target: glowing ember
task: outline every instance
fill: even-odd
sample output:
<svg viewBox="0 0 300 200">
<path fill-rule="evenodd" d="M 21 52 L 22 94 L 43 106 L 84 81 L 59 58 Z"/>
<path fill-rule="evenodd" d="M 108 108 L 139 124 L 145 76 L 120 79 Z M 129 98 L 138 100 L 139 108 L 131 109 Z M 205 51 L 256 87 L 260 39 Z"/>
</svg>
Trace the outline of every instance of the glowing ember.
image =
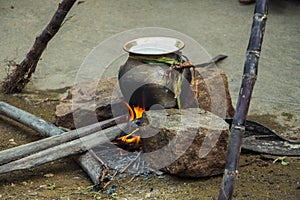
<svg viewBox="0 0 300 200">
<path fill-rule="evenodd" d="M 138 130 L 139 132 L 139 128 L 136 129 L 129 134 L 126 135 L 118 138 L 117 140 L 120 140 L 126 143 L 132 143 L 139 144 L 141 139 L 140 140 L 140 136 L 134 136 L 134 132 L 135 134 Z"/>
</svg>

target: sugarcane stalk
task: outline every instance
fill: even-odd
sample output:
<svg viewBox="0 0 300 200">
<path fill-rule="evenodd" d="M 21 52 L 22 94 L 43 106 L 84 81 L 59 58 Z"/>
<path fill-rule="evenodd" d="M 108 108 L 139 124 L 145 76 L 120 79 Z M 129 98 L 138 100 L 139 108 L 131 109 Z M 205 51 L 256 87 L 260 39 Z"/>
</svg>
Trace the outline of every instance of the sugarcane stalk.
<svg viewBox="0 0 300 200">
<path fill-rule="evenodd" d="M 257 0 L 256 3 L 250 37 L 247 49 L 246 56 L 246 60 L 244 65 L 244 69 L 241 86 L 239 94 L 236 108 L 236 112 L 233 120 L 230 137 L 228 149 L 225 169 L 221 186 L 219 192 L 218 200 L 232 199 L 235 181 L 238 173 L 238 167 L 240 155 L 242 140 L 243 135 L 245 131 L 245 124 L 248 111 L 254 86 L 256 81 L 258 68 L 258 63 L 260 55 L 265 28 L 267 16 L 268 8 L 268 0 Z"/>
</svg>

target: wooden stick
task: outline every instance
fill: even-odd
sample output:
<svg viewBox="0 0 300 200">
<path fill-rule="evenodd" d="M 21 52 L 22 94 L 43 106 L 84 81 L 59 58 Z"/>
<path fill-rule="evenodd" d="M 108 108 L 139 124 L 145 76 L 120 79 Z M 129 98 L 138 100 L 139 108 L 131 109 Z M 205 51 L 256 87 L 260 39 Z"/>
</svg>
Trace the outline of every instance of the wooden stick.
<svg viewBox="0 0 300 200">
<path fill-rule="evenodd" d="M 48 43 L 54 36 L 58 31 L 62 24 L 65 17 L 75 2 L 77 0 L 63 0 L 59 5 L 57 10 L 48 24 L 42 32 L 36 39 L 31 49 L 27 54 L 25 58 L 21 63 L 17 65 L 16 69 L 9 75 L 3 83 L 1 90 L 5 93 L 12 93 L 21 92 L 26 85 L 30 80 L 32 74 L 35 70 L 38 62 L 42 54 Z"/>
<path fill-rule="evenodd" d="M 125 172 L 134 162 L 136 162 L 137 159 L 141 156 L 141 152 L 139 152 L 135 158 L 131 160 L 128 164 L 119 171 L 121 174 Z"/>
<path fill-rule="evenodd" d="M 100 184 L 100 180 L 102 173 L 103 169 L 104 171 L 105 166 L 96 159 L 91 155 L 90 151 L 89 151 L 85 153 L 84 153 L 76 158 L 76 160 L 77 162 L 90 178 L 94 185 L 98 185 Z"/>
<path fill-rule="evenodd" d="M 64 134 L 49 137 L 44 139 L 29 143 L 5 150 L 1 151 L 0 154 L 0 164 L 6 163 L 23 157 L 40 151 L 57 145 L 62 144 L 75 139 L 83 137 L 87 135 L 103 129 L 103 125 L 113 124 L 111 123 L 115 122 L 116 118 L 114 119 L 106 120 L 106 121 L 94 124 L 72 131 L 63 133 Z M 119 116 L 117 119 L 120 118 Z"/>
<path fill-rule="evenodd" d="M 51 123 L 46 121 L 31 114 L 27 112 L 17 108 L 4 102 L 0 101 L 0 114 L 10 118 L 19 122 L 25 125 L 38 132 L 43 136 L 47 136 L 47 137 L 61 134 L 61 133 L 65 132 L 57 127 Z M 1 165 L 1 160 L 0 162 Z M 0 158 L 1 159 L 1 155 Z"/>
<path fill-rule="evenodd" d="M 14 171 L 23 169 L 27 169 L 36 166 L 53 161 L 58 159 L 77 154 L 85 152 L 94 147 L 105 143 L 109 142 L 119 135 L 128 123 L 123 123 L 116 126 L 105 129 L 89 135 L 87 135 L 78 139 L 70 141 L 66 143 L 63 143 L 53 147 L 49 148 L 28 156 L 15 161 L 10 162 L 0 166 L 0 174 Z"/>
<path fill-rule="evenodd" d="M 39 133 L 44 136 L 52 136 L 60 134 L 64 131 L 50 123 L 27 112 L 10 105 L 6 103 L 0 101 L 0 114 L 4 115 L 21 123 L 31 128 Z M 89 155 L 89 151 L 79 156 L 76 160 L 82 168 L 89 176 L 95 185 L 99 184 L 99 178 L 101 175 L 102 164 L 97 161 L 93 156 Z M 128 117 L 126 116 L 121 116 L 118 118 L 112 119 L 112 124 L 110 124 L 110 120 L 104 121 L 94 125 L 90 126 L 91 130 L 94 126 L 104 129 L 116 123 L 120 123 L 126 121 Z M 0 157 L 0 164 L 6 163 L 19 158 L 24 157 L 15 152 L 18 151 L 12 151 L 12 153 L 15 157 L 9 159 L 9 154 L 2 154 Z M 29 156 L 30 152 L 21 150 L 21 153 Z M 82 128 L 81 131 L 82 133 L 85 128 Z M 97 131 L 101 129 L 95 129 Z M 106 125 L 104 124 L 109 123 Z"/>
<path fill-rule="evenodd" d="M 245 124 L 248 111 L 254 86 L 257 77 L 258 63 L 260 55 L 261 49 L 265 28 L 267 16 L 267 10 L 268 0 L 257 0 L 254 14 L 253 21 L 249 43 L 247 49 L 247 54 L 246 60 L 244 66 L 244 73 L 241 86 L 237 104 L 236 108 L 236 112 L 233 120 L 230 137 L 228 149 L 225 169 L 222 182 L 219 193 L 219 200 L 223 200 L 232 199 L 235 181 L 238 171 L 238 166 L 243 135 L 245 131 Z"/>
<path fill-rule="evenodd" d="M 116 125 L 116 121 L 121 120 L 121 118 L 125 118 L 125 116 L 121 116 L 116 118 L 97 123 L 68 132 L 62 133 L 63 131 L 54 125 L 33 115 L 3 102 L 0 102 L 0 114 L 3 114 L 21 123 L 26 125 L 31 128 L 45 135 L 50 135 L 51 137 L 15 147 L 10 149 L 4 150 L 0 152 L 0 164 L 6 163 L 23 157 L 34 153 L 51 147 L 60 144 L 82 137 L 89 134 L 106 128 L 110 126 Z M 61 135 L 53 135 L 56 133 Z"/>
</svg>

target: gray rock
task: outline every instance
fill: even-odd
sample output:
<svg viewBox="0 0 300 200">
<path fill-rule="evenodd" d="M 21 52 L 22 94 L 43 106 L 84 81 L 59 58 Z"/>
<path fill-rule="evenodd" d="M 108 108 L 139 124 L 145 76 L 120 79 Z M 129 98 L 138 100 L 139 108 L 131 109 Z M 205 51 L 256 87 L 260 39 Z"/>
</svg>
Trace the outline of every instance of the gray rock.
<svg viewBox="0 0 300 200">
<path fill-rule="evenodd" d="M 143 116 L 142 122 L 143 128 L 142 135 L 142 143 L 144 152 L 143 159 L 155 169 L 159 169 L 178 176 L 189 177 L 203 177 L 215 175 L 223 173 L 224 169 L 229 133 L 229 128 L 227 123 L 221 118 L 211 113 L 198 108 L 184 109 L 186 110 L 171 109 L 147 111 Z"/>
</svg>

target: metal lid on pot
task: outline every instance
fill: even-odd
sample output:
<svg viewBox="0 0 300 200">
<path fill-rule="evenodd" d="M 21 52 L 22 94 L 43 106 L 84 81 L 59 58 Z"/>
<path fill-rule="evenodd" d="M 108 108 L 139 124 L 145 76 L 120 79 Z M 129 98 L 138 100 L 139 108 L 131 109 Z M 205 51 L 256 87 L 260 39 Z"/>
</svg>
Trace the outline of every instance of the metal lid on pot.
<svg viewBox="0 0 300 200">
<path fill-rule="evenodd" d="M 138 38 L 130 41 L 126 43 L 123 47 L 124 50 L 130 53 L 144 55 L 160 55 L 173 53 L 178 51 L 184 48 L 184 43 L 180 40 L 176 38 L 168 37 L 141 37 L 143 38 Z"/>
</svg>

